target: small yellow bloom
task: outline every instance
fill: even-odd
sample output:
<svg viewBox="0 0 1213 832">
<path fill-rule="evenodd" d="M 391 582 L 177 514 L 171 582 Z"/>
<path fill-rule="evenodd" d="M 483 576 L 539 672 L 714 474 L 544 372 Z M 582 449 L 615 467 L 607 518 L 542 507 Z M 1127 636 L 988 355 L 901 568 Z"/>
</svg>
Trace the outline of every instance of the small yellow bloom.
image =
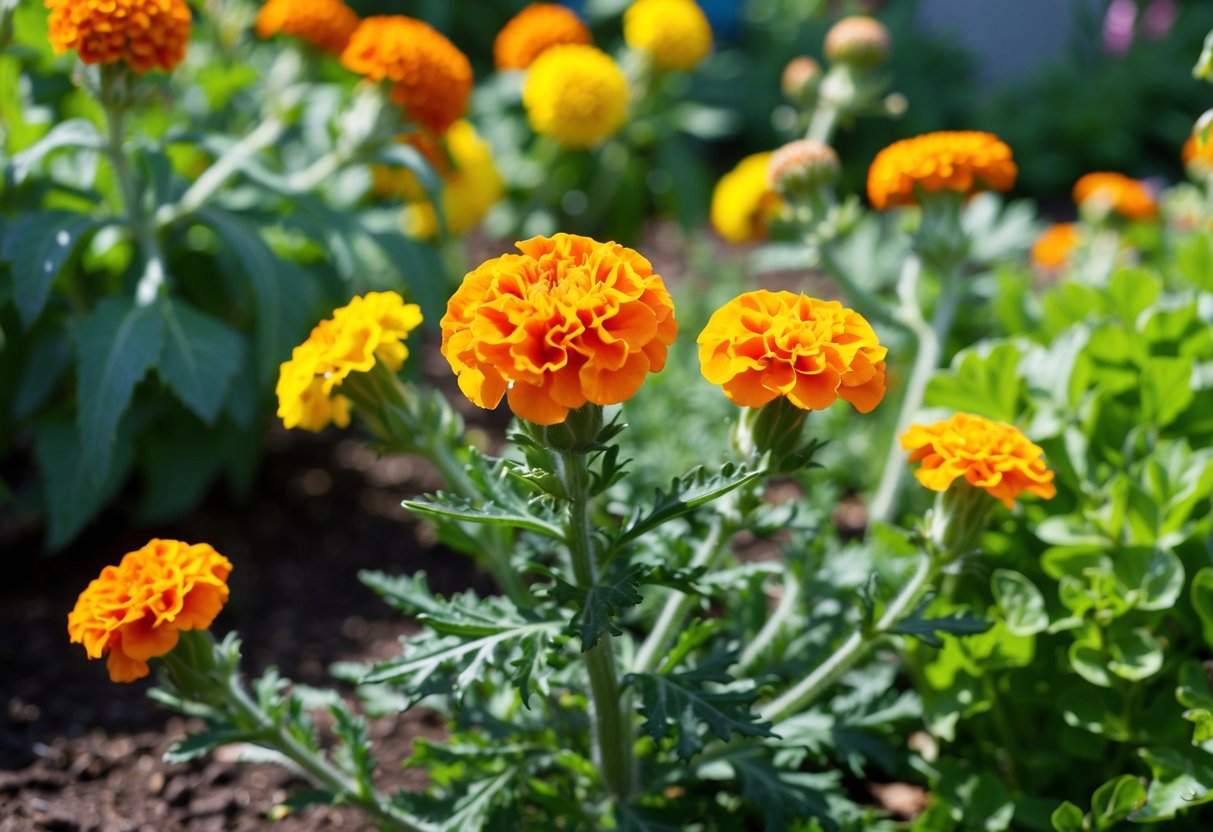
<svg viewBox="0 0 1213 832">
<path fill-rule="evenodd" d="M 1079 240 L 1078 226 L 1073 223 L 1060 223 L 1052 225 L 1043 231 L 1037 239 L 1031 249 L 1031 259 L 1037 266 L 1047 269 L 1055 269 L 1065 265 Z"/>
<path fill-rule="evenodd" d="M 939 492 L 947 491 L 955 480 L 962 478 L 974 487 L 983 489 L 1010 509 L 1021 494 L 1026 492 L 1048 500 L 1055 496 L 1054 473 L 1045 465 L 1042 448 L 1030 442 L 1016 427 L 975 415 L 957 413 L 948 419 L 931 425 L 913 425 L 901 437 L 902 448 L 910 452 L 909 463 L 922 462 L 914 475 L 926 488 Z"/>
<path fill-rule="evenodd" d="M 710 219 L 714 228 L 726 241 L 737 244 L 762 240 L 768 236 L 768 223 L 783 206 L 783 201 L 769 184 L 769 167 L 773 153 L 765 152 L 748 156 L 741 160 L 735 168 L 720 179 L 714 190 L 710 207 Z"/>
<path fill-rule="evenodd" d="M 920 192 L 931 193 L 950 191 L 968 195 L 983 189 L 1006 191 L 1012 187 L 1018 173 L 1010 148 L 993 134 L 977 131 L 943 131 L 926 134 L 896 142 L 879 152 L 870 166 L 867 185 L 869 198 L 875 209 L 882 210 L 895 206 L 917 204 Z"/>
<path fill-rule="evenodd" d="M 439 169 L 442 177 L 441 205 L 448 233 L 458 236 L 466 233 L 476 227 L 488 212 L 504 195 L 504 182 L 494 162 L 490 146 L 467 120 L 460 120 L 453 125 L 445 136 L 451 164 Z M 405 208 L 404 227 L 409 236 L 425 239 L 438 236 L 439 226 L 434 206 L 426 199 L 414 201 Z"/>
<path fill-rule="evenodd" d="M 177 644 L 181 630 L 208 629 L 230 595 L 226 581 L 232 569 L 231 563 L 206 543 L 192 545 L 174 540 L 153 539 L 139 550 L 126 554 L 117 566 L 107 566 L 80 595 L 68 618 L 68 632 L 72 643 L 81 643 L 92 660 L 108 653 L 107 666 L 112 682 L 131 682 L 150 674 L 148 660 L 169 653 Z"/>
<path fill-rule="evenodd" d="M 49 40 L 57 55 L 74 49 L 85 64 L 109 64 L 124 61 L 136 72 L 141 73 L 154 68 L 172 70 L 185 56 L 191 29 L 191 11 L 184 0 L 44 0 L 49 10 Z"/>
<path fill-rule="evenodd" d="M 708 20 L 695 0 L 637 0 L 626 9 L 623 20 L 624 38 L 629 47 L 648 54 L 657 66 L 664 69 L 689 71 L 699 64 L 712 49 L 712 31 Z"/>
<path fill-rule="evenodd" d="M 590 31 L 571 9 L 557 3 L 532 3 L 512 18 L 497 35 L 494 42 L 494 59 L 496 67 L 501 70 L 526 69 L 545 51 L 552 46 L 567 44 L 592 44 L 593 40 Z"/>
<path fill-rule="evenodd" d="M 423 321 L 420 310 L 416 304 L 406 304 L 396 292 L 373 292 L 353 299 L 349 304 L 334 311 L 333 317 L 320 322 L 312 331 L 307 340 L 292 351 L 292 357 L 281 365 L 276 391 L 279 403 L 278 414 L 285 427 L 319 432 L 331 422 L 343 428 L 350 423 L 351 402 L 335 391 L 352 372 L 369 372 L 378 361 L 394 372 L 398 371 L 409 354 L 403 340 Z"/>
<path fill-rule="evenodd" d="M 1080 178 L 1073 188 L 1073 200 L 1077 205 L 1091 204 L 1105 211 L 1112 211 L 1126 218 L 1134 220 L 1149 220 L 1157 215 L 1158 207 L 1149 189 L 1139 181 L 1116 172 L 1097 172 L 1087 174 Z"/>
<path fill-rule="evenodd" d="M 628 93 L 627 82 L 620 68 L 610 56 L 595 47 L 586 45 L 559 45 L 547 49 L 534 62 L 528 71 L 523 93 L 523 102 L 532 128 L 539 133 L 552 136 L 560 143 L 571 147 L 588 148 L 614 133 L 625 121 Z"/>
</svg>

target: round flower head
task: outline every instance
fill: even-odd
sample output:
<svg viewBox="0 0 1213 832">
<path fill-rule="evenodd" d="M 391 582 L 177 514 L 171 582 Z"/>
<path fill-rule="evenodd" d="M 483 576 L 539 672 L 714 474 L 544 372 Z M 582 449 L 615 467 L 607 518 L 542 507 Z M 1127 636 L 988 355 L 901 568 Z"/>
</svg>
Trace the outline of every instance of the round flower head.
<svg viewBox="0 0 1213 832">
<path fill-rule="evenodd" d="M 255 28 L 258 37 L 267 38 L 282 33 L 296 37 L 324 51 L 340 55 L 360 21 L 357 14 L 341 0 L 268 0 L 258 13 Z"/>
<path fill-rule="evenodd" d="M 772 153 L 766 152 L 748 156 L 741 160 L 735 168 L 720 179 L 713 192 L 710 208 L 710 219 L 714 228 L 726 241 L 737 244 L 761 240 L 767 238 L 769 221 L 782 207 L 782 200 L 770 186 L 768 174 Z"/>
<path fill-rule="evenodd" d="M 392 82 L 391 100 L 406 110 L 413 120 L 435 133 L 441 133 L 465 113 L 472 86 L 472 69 L 467 57 L 444 36 L 424 22 L 403 16 L 374 16 L 362 20 L 352 34 L 341 56 L 342 63 L 349 69 L 374 81 Z"/>
<path fill-rule="evenodd" d="M 932 193 L 949 191 L 967 195 L 983 189 L 1006 191 L 1012 187 L 1018 173 L 1010 148 L 993 134 L 977 131 L 944 131 L 926 134 L 896 142 L 878 153 L 869 170 L 867 187 L 870 201 L 879 211 L 893 206 L 918 204 L 919 192 Z"/>
<path fill-rule="evenodd" d="M 491 207 L 504 196 L 504 182 L 494 163 L 490 146 L 465 119 L 455 123 L 444 137 L 451 162 L 441 164 L 438 169 L 442 177 L 441 205 L 448 233 L 461 236 L 476 227 Z M 406 208 L 404 223 L 406 232 L 412 237 L 427 239 L 439 236 L 439 223 L 434 207 L 428 199 L 416 200 Z"/>
<path fill-rule="evenodd" d="M 1207 178 L 1213 175 L 1213 134 L 1203 140 L 1199 131 L 1191 133 L 1183 146 L 1181 155 L 1185 166 L 1192 176 L 1199 178 Z"/>
<path fill-rule="evenodd" d="M 1033 245 L 1031 251 L 1032 262 L 1043 269 L 1055 269 L 1065 265 L 1079 240 L 1078 226 L 1073 223 L 1058 223 L 1050 226 L 1041 233 Z"/>
<path fill-rule="evenodd" d="M 828 31 L 824 45 L 824 52 L 827 60 L 832 63 L 844 63 L 863 68 L 873 68 L 885 62 L 889 55 L 891 44 L 889 33 L 883 24 L 869 16 L 851 16 L 840 20 Z"/>
<path fill-rule="evenodd" d="M 1078 180 L 1073 189 L 1073 199 L 1076 204 L 1092 206 L 1102 213 L 1113 212 L 1132 220 L 1148 220 L 1157 215 L 1158 207 L 1150 191 L 1139 181 L 1116 172 L 1096 172 L 1085 175 Z"/>
<path fill-rule="evenodd" d="M 800 139 L 784 145 L 771 154 L 768 167 L 769 182 L 774 189 L 789 196 L 831 186 L 837 181 L 840 171 L 840 161 L 836 152 L 824 143 L 809 139 Z"/>
<path fill-rule="evenodd" d="M 702 373 L 711 383 L 721 385 L 728 399 L 741 406 L 758 408 L 783 395 L 796 407 L 806 410 L 822 410 L 841 398 L 863 413 L 870 412 L 882 400 L 885 390 L 887 349 L 879 345 L 875 331 L 861 315 L 835 301 L 824 301 L 784 291 L 757 290 L 740 295 L 715 312 L 697 340 Z"/>
<path fill-rule="evenodd" d="M 550 47 L 537 58 L 528 71 L 523 93 L 523 102 L 530 124 L 536 132 L 551 136 L 567 147 L 588 148 L 614 133 L 625 121 L 628 92 L 628 84 L 620 68 L 610 56 L 593 46 L 573 44 Z"/>
<path fill-rule="evenodd" d="M 909 463 L 922 462 L 914 475 L 926 488 L 939 492 L 945 492 L 955 480 L 962 478 L 973 486 L 984 490 L 1011 509 L 1017 496 L 1025 492 L 1048 500 L 1055 495 L 1054 473 L 1047 468 L 1042 456 L 1042 449 L 1028 440 L 1021 431 L 1010 425 L 970 414 L 958 413 L 948 419 L 931 425 L 913 425 L 901 437 L 902 448 L 910 452 Z"/>
<path fill-rule="evenodd" d="M 517 14 L 504 26 L 495 38 L 493 50 L 496 67 L 501 70 L 526 69 L 546 50 L 554 46 L 568 44 L 592 44 L 593 40 L 589 29 L 571 9 L 557 3 L 532 3 Z"/>
<path fill-rule="evenodd" d="M 74 49 L 85 64 L 109 64 L 124 61 L 135 71 L 140 73 L 156 68 L 171 70 L 184 59 L 191 29 L 191 14 L 185 0 L 44 0 L 49 10 L 49 39 L 57 55 Z"/>
<path fill-rule="evenodd" d="M 815 99 L 822 76 L 822 70 L 817 61 L 808 56 L 799 56 L 788 62 L 781 75 L 781 91 L 787 100 L 797 105 L 806 106 Z"/>
<path fill-rule="evenodd" d="M 409 354 L 403 341 L 422 321 L 419 306 L 405 303 L 395 292 L 374 292 L 352 299 L 349 304 L 334 311 L 332 318 L 322 321 L 314 328 L 306 341 L 295 348 L 290 359 L 282 364 L 276 390 L 279 405 L 277 413 L 285 427 L 319 432 L 331 422 L 343 428 L 349 424 L 351 405 L 349 400 L 335 391 L 352 372 L 369 372 L 380 361 L 392 372 L 398 371 Z"/>
<path fill-rule="evenodd" d="M 112 682 L 130 682 L 149 675 L 148 660 L 169 653 L 177 644 L 180 630 L 207 629 L 228 599 L 229 591 L 226 581 L 232 569 L 231 563 L 206 543 L 190 545 L 179 541 L 154 539 L 139 550 L 126 554 L 117 566 L 107 566 L 80 595 L 68 618 L 68 632 L 72 643 L 82 644 L 91 660 L 108 653 L 107 666 Z"/>
<path fill-rule="evenodd" d="M 689 71 L 701 62 L 712 49 L 712 31 L 708 20 L 695 0 L 636 0 L 625 11 L 623 21 L 624 38 L 629 47 L 648 54 L 657 66 L 664 69 Z"/>
<path fill-rule="evenodd" d="M 521 254 L 507 254 L 488 261 L 466 275 L 442 320 L 442 352 L 458 377 L 460 389 L 476 406 L 494 408 L 505 395 L 516 416 L 539 425 L 563 423 L 570 411 L 591 403 L 602 405 L 621 403 L 635 394 L 649 372 L 660 372 L 677 331 L 672 301 L 662 281 L 645 258 L 627 247 L 563 233 L 516 243 Z"/>
</svg>

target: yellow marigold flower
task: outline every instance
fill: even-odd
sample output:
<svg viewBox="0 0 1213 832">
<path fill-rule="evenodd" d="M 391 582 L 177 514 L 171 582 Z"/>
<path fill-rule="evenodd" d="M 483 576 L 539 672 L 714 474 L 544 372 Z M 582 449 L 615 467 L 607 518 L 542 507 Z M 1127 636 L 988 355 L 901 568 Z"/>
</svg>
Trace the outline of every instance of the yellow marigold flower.
<svg viewBox="0 0 1213 832">
<path fill-rule="evenodd" d="M 840 20 L 828 31 L 824 44 L 824 52 L 827 60 L 833 63 L 847 63 L 864 68 L 872 68 L 881 64 L 888 58 L 891 45 L 889 33 L 885 26 L 873 18 L 866 16 L 851 16 Z"/>
<path fill-rule="evenodd" d="M 465 119 L 455 123 L 446 135 L 446 144 L 452 164 L 445 164 L 439 167 L 443 182 L 441 205 L 448 232 L 453 235 L 462 235 L 476 227 L 491 207 L 504 196 L 504 182 L 494 162 L 491 147 Z M 427 199 L 413 201 L 405 210 L 404 224 L 406 232 L 416 238 L 433 238 L 439 234 L 439 225 L 434 206 Z"/>
<path fill-rule="evenodd" d="M 657 66 L 664 69 L 689 71 L 701 62 L 712 49 L 712 29 L 702 10 L 694 0 L 635 0 L 624 13 L 623 22 L 624 39 L 629 47 L 648 54 Z"/>
<path fill-rule="evenodd" d="M 1005 191 L 1012 187 L 1018 173 L 1010 148 L 993 134 L 977 131 L 942 131 L 898 141 L 879 152 L 870 166 L 867 185 L 869 198 L 874 207 L 880 211 L 893 206 L 917 204 L 920 192 L 935 193 L 946 190 L 968 195 L 982 189 Z"/>
<path fill-rule="evenodd" d="M 748 156 L 741 160 L 735 168 L 720 179 L 714 190 L 710 207 L 710 219 L 714 228 L 726 241 L 737 244 L 765 239 L 768 235 L 768 223 L 784 204 L 769 184 L 768 171 L 773 153 L 765 152 Z"/>
<path fill-rule="evenodd" d="M 336 54 L 341 53 L 359 22 L 357 14 L 341 0 L 268 0 L 258 13 L 255 28 L 258 37 L 267 38 L 282 33 L 296 37 L 322 50 Z"/>
<path fill-rule="evenodd" d="M 1016 427 L 979 416 L 957 413 L 948 419 L 931 425 L 913 425 L 901 437 L 902 448 L 910 452 L 909 463 L 922 462 L 914 475 L 926 488 L 939 492 L 946 491 L 956 479 L 963 477 L 971 486 L 983 489 L 1010 509 L 1019 495 L 1026 492 L 1048 500 L 1055 495 L 1054 474 L 1044 463 L 1042 449 L 1031 442 Z"/>
<path fill-rule="evenodd" d="M 806 410 L 826 409 L 841 397 L 863 414 L 872 411 L 885 395 L 887 349 L 881 346 L 871 325 L 860 315 L 837 301 L 826 301 L 782 291 L 761 290 L 744 293 L 716 311 L 698 338 L 699 358 L 704 378 L 722 387 L 728 399 L 741 406 L 758 408 L 783 395 L 796 407 Z"/>
<path fill-rule="evenodd" d="M 1058 223 L 1050 226 L 1041 233 L 1033 245 L 1031 251 L 1031 259 L 1038 266 L 1048 269 L 1058 268 L 1065 265 L 1079 240 L 1078 226 L 1073 223 Z"/>
<path fill-rule="evenodd" d="M 369 372 L 378 360 L 395 373 L 409 354 L 403 340 L 423 321 L 420 310 L 416 304 L 406 304 L 396 292 L 373 292 L 353 299 L 349 304 L 334 311 L 333 317 L 320 322 L 312 331 L 307 340 L 292 351 L 292 357 L 281 365 L 276 391 L 279 404 L 277 413 L 285 427 L 319 432 L 331 422 L 343 428 L 349 424 L 351 405 L 349 400 L 335 391 L 352 372 Z"/>
<path fill-rule="evenodd" d="M 422 21 L 399 15 L 369 17 L 359 22 L 341 56 L 342 63 L 349 69 L 375 81 L 392 82 L 391 100 L 403 108 L 416 122 L 435 133 L 442 133 L 465 112 L 472 85 L 472 68 L 466 56 L 443 35 Z"/>
<path fill-rule="evenodd" d="M 1133 220 L 1145 220 L 1153 218 L 1158 212 L 1158 206 L 1148 188 L 1139 181 L 1116 172 L 1096 172 L 1087 174 L 1080 178 L 1073 188 L 1073 198 L 1075 203 L 1081 205 L 1088 202 Z"/>
<path fill-rule="evenodd" d="M 1213 136 L 1203 141 L 1198 131 L 1192 133 L 1186 141 L 1182 148 L 1182 159 L 1185 165 L 1192 174 L 1199 177 L 1208 177 L 1213 175 Z"/>
<path fill-rule="evenodd" d="M 135 71 L 141 73 L 154 68 L 171 70 L 184 59 L 190 34 L 191 18 L 189 7 L 184 0 L 44 0 L 49 10 L 49 39 L 57 55 L 74 49 L 85 64 L 109 64 L 124 61 Z"/>
<path fill-rule="evenodd" d="M 526 69 L 545 51 L 551 47 L 566 44 L 592 44 L 593 40 L 589 29 L 571 9 L 557 3 L 532 3 L 517 14 L 501 29 L 494 41 L 494 58 L 496 67 L 501 70 Z"/>
<path fill-rule="evenodd" d="M 460 388 L 473 403 L 484 408 L 495 408 L 504 394 L 517 417 L 543 426 L 562 423 L 570 411 L 591 403 L 603 405 L 621 403 L 636 393 L 648 373 L 663 369 L 668 348 L 678 332 L 672 303 L 661 277 L 653 273 L 651 264 L 637 252 L 615 243 L 601 243 L 587 237 L 561 233 L 517 243 L 520 254 L 507 254 L 488 261 L 468 274 L 449 302 L 442 322 L 442 352 L 457 375 Z"/>
<path fill-rule="evenodd" d="M 610 56 L 593 46 L 573 44 L 554 46 L 542 53 L 529 68 L 523 92 L 523 102 L 530 124 L 536 132 L 551 136 L 564 145 L 581 148 L 590 147 L 615 132 L 625 120 L 628 94 L 627 82 L 620 68 Z"/>
<path fill-rule="evenodd" d="M 108 653 L 107 666 L 112 682 L 130 682 L 149 675 L 148 659 L 168 654 L 177 644 L 180 630 L 207 629 L 228 599 L 229 591 L 226 581 L 232 569 L 231 563 L 206 543 L 191 545 L 180 541 L 154 539 L 139 550 L 126 554 L 117 566 L 107 566 L 80 595 L 67 620 L 71 643 L 83 644 L 90 660 Z"/>
</svg>

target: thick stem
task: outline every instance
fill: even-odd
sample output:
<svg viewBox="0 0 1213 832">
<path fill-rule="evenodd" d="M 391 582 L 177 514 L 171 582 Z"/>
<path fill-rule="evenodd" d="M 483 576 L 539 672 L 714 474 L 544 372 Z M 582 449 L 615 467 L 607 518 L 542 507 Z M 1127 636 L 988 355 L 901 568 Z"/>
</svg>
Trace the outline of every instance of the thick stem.
<svg viewBox="0 0 1213 832">
<path fill-rule="evenodd" d="M 938 575 L 941 565 L 939 559 L 923 551 L 915 573 L 889 605 L 882 616 L 871 628 L 854 632 L 821 664 L 803 680 L 776 699 L 766 704 L 759 712 L 763 719 L 778 723 L 801 711 L 813 702 L 841 676 L 867 654 L 919 601 Z"/>
<path fill-rule="evenodd" d="M 819 101 L 812 115 L 806 134 L 806 139 L 818 141 L 824 144 L 830 145 L 837 125 L 840 113 L 836 105 L 826 101 Z"/>
<path fill-rule="evenodd" d="M 597 643 L 583 654 L 590 683 L 597 760 L 608 788 L 615 799 L 626 800 L 633 791 L 633 738 L 630 724 L 625 716 L 612 640 L 610 633 L 603 633 Z M 567 544 L 575 579 L 580 587 L 589 588 L 596 584 L 598 569 L 589 516 L 589 475 L 585 453 L 574 451 L 560 452 L 561 474 L 570 504 L 570 510 L 567 528 Z"/>
</svg>

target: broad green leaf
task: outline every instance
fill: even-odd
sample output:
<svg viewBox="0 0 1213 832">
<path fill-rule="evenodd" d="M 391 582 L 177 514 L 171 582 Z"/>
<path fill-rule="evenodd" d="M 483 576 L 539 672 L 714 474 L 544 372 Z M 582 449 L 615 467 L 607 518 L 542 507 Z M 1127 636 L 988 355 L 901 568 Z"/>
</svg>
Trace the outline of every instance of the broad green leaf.
<svg viewBox="0 0 1213 832">
<path fill-rule="evenodd" d="M 1022 382 L 1018 367 L 1023 356 L 1019 348 L 1013 343 L 998 343 L 983 354 L 979 349 L 968 349 L 958 355 L 950 370 L 938 372 L 932 379 L 925 394 L 926 405 L 971 413 L 1010 423 L 1016 422 L 1021 412 L 1021 398 Z"/>
<path fill-rule="evenodd" d="M 55 279 L 88 235 L 104 224 L 84 214 L 65 211 L 51 211 L 20 216 L 7 226 L 0 244 L 0 259 L 8 261 L 13 281 L 13 299 L 24 325 L 28 328 L 41 314 Z"/>
<path fill-rule="evenodd" d="M 139 445 L 139 465 L 142 477 L 142 498 L 138 511 L 139 522 L 147 524 L 161 523 L 181 517 L 200 502 L 222 471 L 224 464 L 231 456 L 230 446 L 233 431 L 228 423 L 209 430 L 202 423 L 182 411 L 175 417 L 157 423 L 141 437 Z M 207 436 L 207 441 L 198 440 L 203 435 Z"/>
<path fill-rule="evenodd" d="M 1069 801 L 1065 801 L 1051 814 L 1051 821 L 1055 832 L 1084 832 L 1084 814 L 1080 808 Z"/>
<path fill-rule="evenodd" d="M 1134 326 L 1140 314 L 1153 306 L 1161 289 L 1161 284 L 1157 277 L 1145 268 L 1120 269 L 1110 277 L 1105 295 L 1113 313 L 1117 315 L 1126 325 Z"/>
<path fill-rule="evenodd" d="M 367 231 L 368 237 L 377 244 L 400 273 L 408 288 L 409 298 L 420 306 L 427 325 L 435 326 L 445 313 L 447 301 L 453 287 L 449 286 L 446 268 L 436 247 L 410 238 L 397 230 L 389 231 Z"/>
<path fill-rule="evenodd" d="M 1071 665 L 1076 672 L 1090 683 L 1102 687 L 1111 687 L 1112 681 L 1108 671 L 1105 654 L 1098 642 L 1093 638 L 1084 638 L 1075 641 L 1070 646 L 1068 652 Z"/>
<path fill-rule="evenodd" d="M 556 540 L 563 540 L 564 532 L 553 520 L 511 507 L 500 506 L 491 502 L 476 504 L 460 496 L 443 492 L 438 492 L 421 500 L 406 500 L 401 503 L 404 508 L 417 514 L 439 520 L 466 522 L 480 524 L 505 526 L 528 530 Z M 532 504 L 538 509 L 538 504 Z"/>
<path fill-rule="evenodd" d="M 1151 356 L 1140 376 L 1142 412 L 1143 420 L 1156 427 L 1164 428 L 1172 423 L 1193 401 L 1192 376 L 1193 360 L 1189 357 Z"/>
<path fill-rule="evenodd" d="M 1183 590 L 1185 576 L 1182 561 L 1169 549 L 1145 547 L 1123 547 L 1115 552 L 1111 559 L 1117 577 L 1127 589 L 1125 600 L 1137 608 L 1144 610 L 1164 610 L 1172 607 Z"/>
<path fill-rule="evenodd" d="M 45 157 L 57 149 L 72 148 L 98 150 L 104 147 L 104 142 L 96 127 L 92 122 L 79 118 L 74 118 L 58 123 L 44 136 L 37 142 L 11 158 L 6 171 L 9 182 L 15 185 L 21 184 Z"/>
<path fill-rule="evenodd" d="M 1136 822 L 1153 822 L 1172 819 L 1182 813 L 1213 800 L 1213 755 L 1198 749 L 1180 749 L 1164 747 L 1141 749 L 1139 754 L 1152 772 L 1152 779 L 1147 790 L 1147 799 L 1144 806 L 1130 815 L 1128 820 Z"/>
<path fill-rule="evenodd" d="M 1157 673 L 1162 669 L 1164 658 L 1163 646 L 1156 637 L 1144 628 L 1136 628 L 1126 632 L 1109 631 L 1107 649 L 1110 658 L 1107 664 L 1108 669 L 1122 678 L 1135 682 L 1143 680 Z"/>
<path fill-rule="evenodd" d="M 1192 708 L 1184 711 L 1182 717 L 1195 725 L 1192 739 L 1192 745 L 1201 745 L 1213 739 L 1213 711 L 1203 708 Z"/>
<path fill-rule="evenodd" d="M 1123 775 L 1100 786 L 1093 795 L 1091 814 L 1096 830 L 1109 829 L 1126 818 L 1144 804 L 1146 799 L 1146 789 L 1139 778 L 1129 775 Z"/>
<path fill-rule="evenodd" d="M 1213 567 L 1203 567 L 1193 578 L 1190 591 L 1191 601 L 1201 623 L 1203 636 L 1207 647 L 1213 648 Z"/>
<path fill-rule="evenodd" d="M 135 387 L 158 362 L 162 350 L 165 325 L 159 310 L 153 306 L 137 306 L 130 298 L 110 298 L 103 301 L 75 327 L 74 337 L 77 359 L 77 419 L 83 463 L 97 482 L 104 480 L 110 465 L 117 425 L 130 403 Z"/>
<path fill-rule="evenodd" d="M 176 396 L 207 425 L 213 424 L 223 405 L 233 378 L 245 360 L 246 349 L 244 337 L 227 323 L 197 310 L 181 300 L 172 302 L 165 298 L 160 305 L 165 323 L 165 346 L 158 370 L 159 374 Z"/>
<path fill-rule="evenodd" d="M 21 420 L 35 413 L 54 391 L 62 379 L 72 359 L 71 343 L 62 327 L 56 324 L 41 332 L 35 339 L 33 346 L 22 371 L 21 379 L 14 396 L 13 415 L 14 420 Z"/>
<path fill-rule="evenodd" d="M 751 470 L 729 463 L 716 472 L 703 467 L 699 467 L 673 481 L 668 491 L 658 490 L 652 509 L 633 518 L 619 537 L 618 545 L 623 545 L 660 526 L 734 490 L 755 481 L 766 474 L 763 469 Z"/>
<path fill-rule="evenodd" d="M 1034 635 L 1047 629 L 1049 625 L 1049 618 L 1046 610 L 1044 598 L 1038 588 L 1025 576 L 1013 570 L 997 569 L 992 575 L 992 590 L 995 600 L 1001 611 L 1008 630 L 1015 635 L 1024 636 Z"/>
</svg>

